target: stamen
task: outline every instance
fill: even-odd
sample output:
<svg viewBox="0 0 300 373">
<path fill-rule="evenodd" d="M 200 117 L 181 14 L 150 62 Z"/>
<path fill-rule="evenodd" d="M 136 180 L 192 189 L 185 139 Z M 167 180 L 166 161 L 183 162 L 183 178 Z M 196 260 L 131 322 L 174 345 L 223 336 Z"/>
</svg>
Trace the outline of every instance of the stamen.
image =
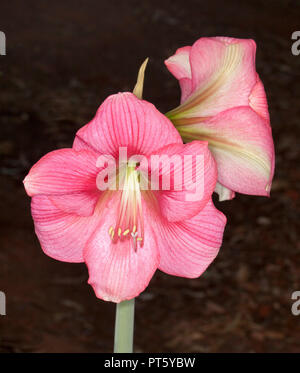
<svg viewBox="0 0 300 373">
<path fill-rule="evenodd" d="M 132 245 L 135 251 L 137 250 L 137 241 L 139 241 L 141 247 L 143 244 L 144 226 L 143 219 L 142 202 L 139 179 L 139 172 L 135 165 L 126 165 L 124 169 L 119 170 L 118 176 L 120 197 L 118 215 L 115 227 L 109 228 L 109 233 L 113 241 L 129 239 L 132 241 Z M 118 232 L 115 237 L 114 232 Z M 131 231 L 131 235 L 127 235 L 130 233 Z"/>
<path fill-rule="evenodd" d="M 137 246 L 136 241 L 137 231 L 136 233 L 132 232 L 131 235 L 133 238 L 133 246 L 135 253 L 137 250 Z"/>
</svg>

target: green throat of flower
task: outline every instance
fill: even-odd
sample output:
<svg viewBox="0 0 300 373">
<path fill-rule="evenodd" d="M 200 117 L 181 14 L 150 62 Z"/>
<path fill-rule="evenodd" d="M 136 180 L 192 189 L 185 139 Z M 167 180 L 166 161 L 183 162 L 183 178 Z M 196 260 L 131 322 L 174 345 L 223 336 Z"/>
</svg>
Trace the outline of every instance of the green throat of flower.
<svg viewBox="0 0 300 373">
<path fill-rule="evenodd" d="M 119 171 L 117 180 L 119 187 L 118 193 L 120 193 L 119 205 L 117 211 L 117 217 L 115 226 L 111 226 L 108 232 L 113 243 L 120 241 L 131 240 L 134 251 L 137 251 L 138 246 L 143 246 L 144 240 L 144 224 L 142 206 L 142 200 L 140 184 L 140 175 L 136 168 L 136 165 L 127 165 Z"/>
</svg>

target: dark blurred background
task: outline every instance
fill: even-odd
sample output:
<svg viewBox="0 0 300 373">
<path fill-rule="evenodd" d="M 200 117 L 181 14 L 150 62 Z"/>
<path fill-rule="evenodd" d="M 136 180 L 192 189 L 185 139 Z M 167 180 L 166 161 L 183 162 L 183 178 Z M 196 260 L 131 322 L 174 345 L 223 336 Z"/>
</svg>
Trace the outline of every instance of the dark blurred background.
<svg viewBox="0 0 300 373">
<path fill-rule="evenodd" d="M 164 67 L 163 61 L 179 47 L 192 44 L 198 37 L 219 35 L 254 39 L 257 43 L 257 69 L 265 85 L 269 103 L 276 150 L 276 171 L 270 199 L 238 195 L 234 200 L 216 205 L 229 217 L 223 245 L 216 260 L 199 279 L 191 280 L 173 277 L 157 272 L 146 291 L 136 300 L 135 352 L 300 352 L 300 318 L 291 314 L 291 293 L 300 288 L 299 199 L 299 177 L 300 57 L 291 54 L 291 33 L 300 29 L 300 1 L 182 0 L 123 1 L 111 0 L 20 1 L 11 0 L 1 3 L 0 30 L 7 34 L 7 56 L 0 56 L 0 264 L 0 289 L 7 295 L 7 316 L 0 316 L 0 352 L 108 352 L 112 350 L 115 305 L 98 300 L 87 282 L 88 274 L 85 265 L 58 262 L 44 255 L 35 236 L 30 211 L 30 201 L 23 188 L 22 181 L 31 166 L 46 152 L 71 145 L 76 130 L 92 118 L 97 108 L 108 95 L 121 91 L 133 89 L 139 65 L 148 55 L 150 59 L 146 74 L 144 97 L 164 112 L 178 104 L 180 93 L 177 82 Z"/>
</svg>

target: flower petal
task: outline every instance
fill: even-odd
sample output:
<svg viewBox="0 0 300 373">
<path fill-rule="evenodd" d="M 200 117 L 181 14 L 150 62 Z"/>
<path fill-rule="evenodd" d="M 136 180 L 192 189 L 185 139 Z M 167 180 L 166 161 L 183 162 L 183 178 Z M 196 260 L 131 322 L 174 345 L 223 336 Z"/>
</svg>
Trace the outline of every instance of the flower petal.
<svg viewBox="0 0 300 373">
<path fill-rule="evenodd" d="M 257 73 L 257 81 L 251 92 L 250 96 L 249 97 L 249 103 L 250 107 L 260 115 L 268 122 L 270 122 L 268 107 L 266 95 L 263 84 Z"/>
<path fill-rule="evenodd" d="M 95 213 L 89 217 L 81 217 L 73 214 L 69 214 L 56 207 L 47 196 L 38 195 L 32 198 L 31 209 L 35 227 L 35 231 L 39 239 L 42 248 L 46 255 L 61 261 L 72 262 L 83 262 L 83 249 L 87 241 L 96 228 L 99 221 L 100 210 L 96 208 Z"/>
<path fill-rule="evenodd" d="M 78 152 L 73 149 L 60 149 L 51 152 L 42 157 L 31 169 L 29 173 L 24 179 L 24 183 L 27 194 L 30 196 L 41 194 L 48 195 L 61 195 L 89 190 L 94 190 L 96 186 L 95 178 L 99 170 L 96 166 L 97 158 L 97 154 L 85 150 Z"/>
<path fill-rule="evenodd" d="M 205 208 L 199 214 L 188 220 L 176 223 L 169 223 L 165 221 L 162 225 L 157 224 L 157 233 L 161 238 L 159 241 L 160 260 L 159 269 L 171 275 L 193 278 L 199 277 L 211 263 L 217 255 L 222 242 L 223 233 L 226 222 L 226 217 L 219 211 L 215 207 L 210 199 Z"/>
<path fill-rule="evenodd" d="M 99 170 L 96 166 L 98 154 L 89 150 L 83 150 L 78 152 L 73 149 L 60 149 L 47 154 L 38 161 L 31 169 L 29 173 L 24 180 L 24 185 L 28 196 L 45 195 L 51 196 L 52 201 L 60 208 L 69 213 L 76 213 L 83 216 L 88 216 L 92 214 L 96 203 L 100 195 L 100 191 L 96 187 L 96 177 Z"/>
<path fill-rule="evenodd" d="M 127 147 L 128 156 L 132 155 L 149 154 L 158 148 L 171 143 L 182 143 L 180 136 L 170 121 L 151 104 L 146 101 L 138 99 L 133 93 L 126 92 L 110 96 L 105 100 L 98 110 L 93 120 L 77 132 L 73 147 L 78 150 L 84 148 L 92 149 L 103 154 L 108 154 L 118 158 L 120 147 Z"/>
<path fill-rule="evenodd" d="M 192 76 L 192 85 L 191 94 L 184 103 L 166 115 L 171 119 L 176 119 L 190 117 L 197 117 L 206 118 L 217 114 L 222 111 L 238 106 L 245 106 L 249 104 L 249 96 L 257 80 L 257 76 L 255 68 L 255 59 L 256 45 L 254 41 L 249 39 L 237 39 L 217 37 L 218 38 L 201 38 L 194 43 L 190 51 L 190 61 Z"/>
<path fill-rule="evenodd" d="M 156 242 L 149 219 L 145 220 L 144 245 L 135 251 L 133 247 L 132 238 L 128 237 L 113 243 L 109 234 L 109 228 L 115 224 L 117 217 L 117 209 L 118 203 L 113 199 L 103 212 L 104 218 L 101 222 L 101 224 L 89 241 L 84 251 L 84 258 L 89 270 L 89 284 L 91 284 L 98 298 L 118 303 L 124 300 L 133 298 L 139 295 L 147 286 L 157 268 L 159 261 L 159 255 Z"/>
<path fill-rule="evenodd" d="M 188 47 L 179 48 L 174 55 L 167 59 L 165 63 L 170 72 L 178 79 L 181 89 L 181 103 L 184 102 L 191 93 L 192 86 L 190 62 L 189 58 L 191 47 L 187 46 Z"/>
<path fill-rule="evenodd" d="M 268 196 L 270 191 L 274 170 L 274 148 L 270 124 L 249 107 L 239 107 L 225 111 L 206 121 L 178 128 L 181 134 L 185 140 L 198 138 L 196 139 L 208 141 L 210 149 L 216 159 L 218 170 L 218 182 L 230 190 L 251 195 L 261 195 Z"/>
<path fill-rule="evenodd" d="M 153 193 L 155 193 L 162 215 L 169 221 L 178 221 L 190 218 L 198 213 L 201 209 L 205 207 L 213 192 L 217 181 L 217 170 L 215 162 L 211 153 L 208 148 L 208 142 L 194 141 L 188 144 L 171 144 L 160 149 L 150 156 L 148 162 L 150 169 L 151 188 L 158 191 Z M 144 167 L 142 162 L 140 168 L 142 172 Z"/>
<path fill-rule="evenodd" d="M 89 216 L 93 214 L 97 201 L 99 200 L 100 194 L 99 190 L 89 190 L 83 192 L 66 195 L 52 196 L 48 196 L 52 203 L 57 207 L 67 213 L 74 214 L 81 216 Z"/>
</svg>

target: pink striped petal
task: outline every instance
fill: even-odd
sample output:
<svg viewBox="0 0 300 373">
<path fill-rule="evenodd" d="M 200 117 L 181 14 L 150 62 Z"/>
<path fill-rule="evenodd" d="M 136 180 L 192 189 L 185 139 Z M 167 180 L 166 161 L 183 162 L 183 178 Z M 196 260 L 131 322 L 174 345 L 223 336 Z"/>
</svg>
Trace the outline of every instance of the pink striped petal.
<svg viewBox="0 0 300 373">
<path fill-rule="evenodd" d="M 190 62 L 189 58 L 191 47 L 187 47 L 179 48 L 174 55 L 167 59 L 165 63 L 170 72 L 178 79 L 181 89 L 181 103 L 184 102 L 191 93 L 192 88 L 191 71 Z"/>
<path fill-rule="evenodd" d="M 146 155 L 151 153 L 158 148 L 173 143 L 182 143 L 180 136 L 170 121 L 151 104 L 146 101 L 138 99 L 133 93 L 126 92 L 110 96 L 105 100 L 98 110 L 93 120 L 78 131 L 73 146 L 74 149 L 92 149 L 103 154 L 108 154 L 118 158 L 120 147 L 127 147 L 128 156 L 135 154 L 142 154 Z"/>
<path fill-rule="evenodd" d="M 87 216 L 92 214 L 96 203 L 100 195 L 96 185 L 96 177 L 99 170 L 96 165 L 98 155 L 90 150 L 83 150 L 78 152 L 73 149 L 60 149 L 47 154 L 38 161 L 31 169 L 29 173 L 24 180 L 24 185 L 28 196 L 45 195 L 51 196 L 51 200 L 60 208 L 69 213 L 77 213 L 78 215 Z"/>
<path fill-rule="evenodd" d="M 99 200 L 100 194 L 99 190 L 90 190 L 78 193 L 66 195 L 53 196 L 53 195 L 48 196 L 50 201 L 57 207 L 67 213 L 74 214 L 81 216 L 89 216 L 93 214 L 97 201 Z"/>
<path fill-rule="evenodd" d="M 244 106 L 249 105 L 249 97 L 257 81 L 257 76 L 255 68 L 255 59 L 256 45 L 254 41 L 249 39 L 213 38 L 201 38 L 194 43 L 190 51 L 189 61 L 190 59 L 192 86 L 191 95 L 177 108 L 168 113 L 169 118 L 197 117 L 206 118 L 217 114 L 222 111 L 238 106 Z"/>
<path fill-rule="evenodd" d="M 250 107 L 260 115 L 268 122 L 270 122 L 268 107 L 266 95 L 263 84 L 257 73 L 257 81 L 252 90 L 249 97 L 249 103 Z"/>
<path fill-rule="evenodd" d="M 24 179 L 24 183 L 27 194 L 30 196 L 41 194 L 48 195 L 61 195 L 79 192 L 89 190 L 94 190 L 96 186 L 95 182 L 95 178 L 99 170 L 96 166 L 97 158 L 97 154 L 93 152 L 86 150 L 78 152 L 73 149 L 67 149 L 54 150 L 42 157 L 31 169 L 29 173 Z"/>
<path fill-rule="evenodd" d="M 216 160 L 218 169 L 218 182 L 230 190 L 251 195 L 261 195 L 268 196 L 270 191 L 274 170 L 274 147 L 272 137 L 271 128 L 268 122 L 248 107 L 239 107 L 221 113 L 204 122 L 192 124 L 181 128 L 181 133 L 184 139 L 193 138 L 197 138 L 201 140 L 205 140 L 209 142 L 209 146 Z"/>
<path fill-rule="evenodd" d="M 108 230 L 115 225 L 117 217 L 117 208 L 118 204 L 114 198 L 102 213 L 104 217 L 99 227 L 89 241 L 84 251 L 84 258 L 89 270 L 89 283 L 93 288 L 97 297 L 104 300 L 118 303 L 124 300 L 131 299 L 139 295 L 147 286 L 157 268 L 159 261 L 159 255 L 156 241 L 150 219 L 145 219 L 145 226 L 144 245 L 135 251 L 130 234 L 113 244 Z M 146 217 L 148 214 L 144 209 Z"/>
<path fill-rule="evenodd" d="M 171 223 L 165 222 L 157 225 L 157 234 L 160 239 L 158 239 L 160 255 L 160 260 L 159 269 L 169 274 L 182 277 L 193 278 L 199 277 L 211 263 L 217 255 L 222 242 L 223 233 L 226 222 L 226 217 L 219 211 L 215 207 L 210 199 L 205 208 L 199 214 L 188 220 L 176 223 Z"/>
<path fill-rule="evenodd" d="M 68 262 L 83 262 L 83 250 L 87 241 L 96 228 L 99 223 L 100 210 L 96 209 L 94 214 L 89 217 L 81 217 L 73 214 L 69 214 L 56 207 L 47 196 L 38 195 L 32 198 L 31 209 L 35 227 L 35 231 L 39 239 L 42 248 L 45 254 L 57 260 Z"/>
<path fill-rule="evenodd" d="M 151 177 L 151 188 L 158 190 L 155 194 L 162 214 L 168 221 L 178 221 L 187 219 L 197 214 L 200 210 L 204 208 L 213 193 L 217 179 L 217 171 L 215 162 L 208 148 L 208 142 L 194 141 L 188 144 L 174 144 L 163 147 L 150 156 L 149 162 Z M 143 169 L 143 161 L 140 168 Z"/>
</svg>

